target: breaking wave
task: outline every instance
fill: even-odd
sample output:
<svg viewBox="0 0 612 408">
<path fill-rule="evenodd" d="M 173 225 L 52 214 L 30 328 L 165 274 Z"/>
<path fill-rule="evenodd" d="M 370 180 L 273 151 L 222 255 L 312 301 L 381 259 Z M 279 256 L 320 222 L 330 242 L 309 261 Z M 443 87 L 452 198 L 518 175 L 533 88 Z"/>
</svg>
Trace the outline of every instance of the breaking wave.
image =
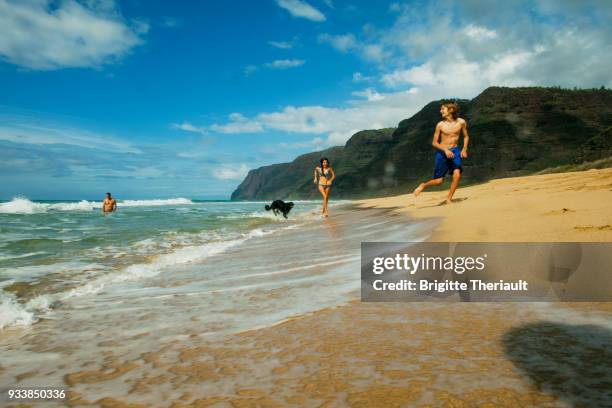
<svg viewBox="0 0 612 408">
<path fill-rule="evenodd" d="M 16 197 L 8 202 L 0 203 L 0 214 L 31 214 L 44 213 L 50 211 L 88 211 L 101 208 L 101 202 L 83 200 L 76 202 L 42 203 L 34 202 L 24 197 Z M 186 198 L 174 198 L 170 199 L 131 200 L 118 201 L 118 207 L 142 207 L 153 206 L 176 205 L 185 205 L 194 204 L 194 202 Z"/>
</svg>

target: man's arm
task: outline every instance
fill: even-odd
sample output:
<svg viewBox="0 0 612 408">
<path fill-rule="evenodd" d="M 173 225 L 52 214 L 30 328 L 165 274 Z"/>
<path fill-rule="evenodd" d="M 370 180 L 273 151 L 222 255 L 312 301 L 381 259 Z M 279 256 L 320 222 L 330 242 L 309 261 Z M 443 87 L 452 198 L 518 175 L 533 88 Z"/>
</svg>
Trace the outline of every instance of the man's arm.
<svg viewBox="0 0 612 408">
<path fill-rule="evenodd" d="M 116 200 L 113 200 L 112 207 L 112 211 L 116 211 L 117 207 L 117 205 Z"/>
<path fill-rule="evenodd" d="M 469 143 L 469 137 L 467 129 L 467 123 L 465 120 L 463 121 L 462 132 L 464 137 L 463 140 L 463 147 L 461 153 L 461 157 L 466 159 L 468 155 L 467 151 Z"/>
<path fill-rule="evenodd" d="M 443 151 L 448 158 L 453 158 L 454 154 L 446 147 L 440 144 L 439 142 L 441 130 L 441 122 L 439 122 L 436 126 L 432 142 L 432 146 L 437 149 Z"/>
</svg>

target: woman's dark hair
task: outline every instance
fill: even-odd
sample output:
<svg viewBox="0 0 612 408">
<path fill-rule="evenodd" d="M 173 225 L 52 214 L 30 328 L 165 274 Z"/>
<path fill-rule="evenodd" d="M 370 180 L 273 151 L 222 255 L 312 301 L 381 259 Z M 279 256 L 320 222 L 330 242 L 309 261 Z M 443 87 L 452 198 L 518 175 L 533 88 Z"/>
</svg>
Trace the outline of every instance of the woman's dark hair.
<svg viewBox="0 0 612 408">
<path fill-rule="evenodd" d="M 328 167 L 331 167 L 331 164 L 328 158 L 324 157 L 320 159 L 320 167 L 322 171 L 323 169 L 323 162 L 326 161 L 328 162 Z"/>
</svg>

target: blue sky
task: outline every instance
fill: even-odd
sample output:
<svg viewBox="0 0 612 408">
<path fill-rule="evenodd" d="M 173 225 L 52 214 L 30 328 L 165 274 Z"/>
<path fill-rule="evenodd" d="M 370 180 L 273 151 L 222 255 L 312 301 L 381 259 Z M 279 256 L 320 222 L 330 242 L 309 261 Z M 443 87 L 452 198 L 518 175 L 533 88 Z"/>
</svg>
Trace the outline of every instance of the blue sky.
<svg viewBox="0 0 612 408">
<path fill-rule="evenodd" d="M 0 200 L 20 195 L 37 199 L 66 199 L 97 198 L 109 190 L 120 198 L 186 197 L 197 198 L 227 198 L 251 168 L 291 160 L 299 154 L 344 143 L 356 130 L 393 126 L 432 100 L 444 97 L 472 98 L 490 85 L 518 86 L 553 85 L 587 87 L 612 86 L 609 68 L 612 64 L 610 17 L 612 2 L 559 0 L 486 2 L 476 1 L 418 1 L 299 0 L 191 1 L 91 0 L 84 1 L 0 0 Z"/>
</svg>

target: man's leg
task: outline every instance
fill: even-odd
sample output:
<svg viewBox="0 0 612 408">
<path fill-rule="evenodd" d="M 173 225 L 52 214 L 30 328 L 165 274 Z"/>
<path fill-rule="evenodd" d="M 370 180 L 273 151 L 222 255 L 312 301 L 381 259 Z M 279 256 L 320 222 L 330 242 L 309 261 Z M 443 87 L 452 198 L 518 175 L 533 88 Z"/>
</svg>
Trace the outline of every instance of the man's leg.
<svg viewBox="0 0 612 408">
<path fill-rule="evenodd" d="M 453 173 L 452 174 L 452 181 L 451 185 L 446 202 L 451 203 L 452 202 L 452 198 L 459 184 L 459 183 L 461 176 L 461 171 L 458 169 L 454 169 Z"/>
<path fill-rule="evenodd" d="M 439 178 L 433 179 L 425 183 L 421 183 L 413 192 L 415 196 L 418 196 L 425 188 L 436 185 L 439 185 L 443 183 L 443 176 Z"/>
</svg>

